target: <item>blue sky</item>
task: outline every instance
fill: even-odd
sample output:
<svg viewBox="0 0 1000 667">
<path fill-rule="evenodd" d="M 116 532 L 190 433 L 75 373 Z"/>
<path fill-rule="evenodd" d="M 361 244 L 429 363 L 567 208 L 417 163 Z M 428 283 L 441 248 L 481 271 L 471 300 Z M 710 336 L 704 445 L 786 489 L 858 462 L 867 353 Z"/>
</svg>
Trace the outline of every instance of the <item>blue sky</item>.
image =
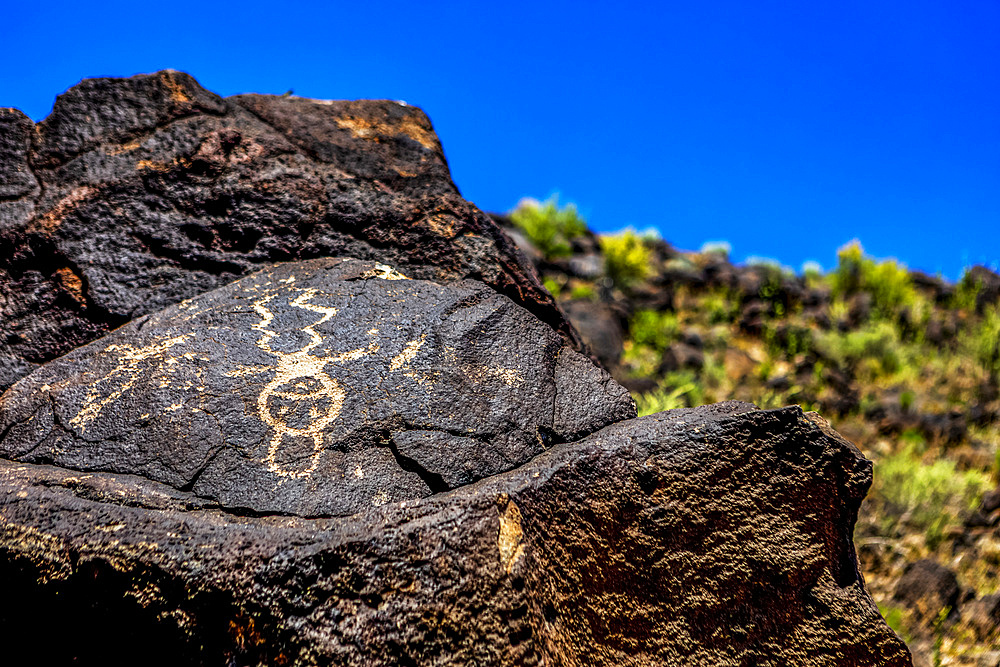
<svg viewBox="0 0 1000 667">
<path fill-rule="evenodd" d="M 558 191 L 563 202 L 575 202 L 596 230 L 657 227 L 665 239 L 684 249 L 697 249 L 706 241 L 727 240 L 735 259 L 765 255 L 797 269 L 807 259 L 832 267 L 838 247 L 856 237 L 873 256 L 895 256 L 911 267 L 956 278 L 965 265 L 1000 261 L 1000 4 L 994 0 L 786 2 L 541 3 L 352 2 L 216 3 L 181 1 L 166 4 L 132 2 L 9 4 L 0 27 L 0 106 L 15 106 L 39 121 L 50 111 L 54 96 L 86 76 L 123 76 L 171 67 L 192 73 L 206 88 L 225 95 L 243 92 L 284 93 L 320 98 L 392 98 L 419 105 L 429 114 L 443 142 L 455 181 L 465 196 L 487 210 L 509 210 L 523 195 L 544 198 Z"/>
</svg>

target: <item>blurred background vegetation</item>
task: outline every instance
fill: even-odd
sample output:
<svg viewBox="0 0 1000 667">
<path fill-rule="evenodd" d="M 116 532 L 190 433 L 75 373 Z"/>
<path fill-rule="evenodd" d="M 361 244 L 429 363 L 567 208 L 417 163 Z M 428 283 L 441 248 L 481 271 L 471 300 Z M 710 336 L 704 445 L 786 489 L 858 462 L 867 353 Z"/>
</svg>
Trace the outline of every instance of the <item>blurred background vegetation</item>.
<svg viewBox="0 0 1000 667">
<path fill-rule="evenodd" d="M 812 264 L 797 272 L 765 258 L 733 266 L 725 243 L 708 244 L 697 252 L 678 251 L 657 236 L 628 229 L 612 235 L 594 236 L 574 206 L 526 199 L 509 215 L 496 215 L 531 261 L 596 356 L 633 394 L 641 414 L 732 399 L 752 402 L 765 409 L 794 404 L 819 412 L 874 462 L 874 483 L 861 512 L 855 536 L 862 572 L 887 621 L 912 647 L 916 664 L 1000 664 L 1000 435 L 1000 276 L 985 266 L 971 267 L 957 284 L 908 269 L 894 260 L 870 258 L 856 240 L 839 250 L 837 267 L 827 272 Z"/>
</svg>

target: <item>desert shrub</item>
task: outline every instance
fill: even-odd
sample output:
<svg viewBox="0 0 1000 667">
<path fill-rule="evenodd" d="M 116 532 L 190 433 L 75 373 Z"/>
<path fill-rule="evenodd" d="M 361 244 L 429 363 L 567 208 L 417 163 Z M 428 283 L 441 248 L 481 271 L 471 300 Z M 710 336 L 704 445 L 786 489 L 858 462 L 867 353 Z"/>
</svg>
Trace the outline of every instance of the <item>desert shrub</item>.
<svg viewBox="0 0 1000 667">
<path fill-rule="evenodd" d="M 802 275 L 808 286 L 813 287 L 822 284 L 824 276 L 822 266 L 817 262 L 810 260 L 803 263 L 801 269 Z"/>
<path fill-rule="evenodd" d="M 892 630 L 896 632 L 904 641 L 908 643 L 912 641 L 912 637 L 908 630 L 908 626 L 906 622 L 908 614 L 906 610 L 901 607 L 889 604 L 878 604 L 879 611 L 883 618 Z"/>
<path fill-rule="evenodd" d="M 656 373 L 662 360 L 662 352 L 648 345 L 635 343 L 627 339 L 623 344 L 622 363 L 632 377 L 649 377 Z"/>
<path fill-rule="evenodd" d="M 960 520 L 962 514 L 977 505 L 983 493 L 991 487 L 990 474 L 976 470 L 958 471 L 954 460 L 938 459 L 930 463 L 924 463 L 913 445 L 906 445 L 898 452 L 876 462 L 874 473 L 874 494 L 891 506 L 886 516 L 898 516 L 913 528 L 923 531 L 928 545 L 933 549 L 940 542 L 946 529 Z"/>
<path fill-rule="evenodd" d="M 907 389 L 900 393 L 900 408 L 905 412 L 909 412 L 913 407 L 916 400 L 916 393 L 912 390 Z"/>
<path fill-rule="evenodd" d="M 994 378 L 1000 377 L 1000 310 L 994 308 L 986 311 L 982 320 L 976 330 L 973 341 L 976 358 L 983 366 L 986 371 Z"/>
<path fill-rule="evenodd" d="M 967 269 L 964 273 L 962 278 L 958 283 L 952 296 L 950 305 L 953 309 L 971 311 L 975 309 L 978 295 L 982 285 L 981 281 L 974 278 Z"/>
<path fill-rule="evenodd" d="M 600 236 L 600 243 L 605 259 L 605 270 L 607 275 L 616 286 L 626 288 L 647 278 L 651 271 L 652 252 L 647 246 L 643 238 L 630 228 L 613 235 Z"/>
<path fill-rule="evenodd" d="M 570 294 L 570 299 L 591 300 L 596 297 L 596 291 L 593 285 L 586 283 L 577 284 L 572 287 Z"/>
<path fill-rule="evenodd" d="M 557 299 L 559 298 L 562 290 L 562 284 L 553 278 L 549 277 L 545 277 L 542 281 L 545 288 Z"/>
<path fill-rule="evenodd" d="M 901 345 L 898 333 L 892 325 L 886 322 L 878 322 L 850 332 L 828 332 L 818 337 L 816 347 L 824 357 L 833 361 L 840 366 L 846 365 L 855 366 L 864 361 L 873 362 L 877 374 L 891 374 L 897 372 L 902 365 Z"/>
<path fill-rule="evenodd" d="M 630 319 L 629 333 L 630 337 L 636 344 L 648 346 L 658 351 L 662 351 L 679 338 L 681 331 L 680 325 L 676 314 L 669 312 L 661 312 L 650 310 L 640 310 Z"/>
<path fill-rule="evenodd" d="M 776 273 L 780 276 L 783 274 L 792 274 L 793 272 L 782 265 L 778 260 L 769 257 L 755 256 L 748 256 L 745 261 L 747 265 L 765 269 Z"/>
<path fill-rule="evenodd" d="M 898 440 L 911 450 L 915 454 L 922 454 L 926 451 L 927 445 L 926 437 L 920 429 L 916 428 L 906 428 L 898 435 Z"/>
<path fill-rule="evenodd" d="M 769 328 L 764 331 L 764 345 L 770 356 L 777 358 L 789 358 L 799 354 L 811 352 L 814 347 L 813 332 L 808 327 L 792 325 L 788 325 L 779 329 Z"/>
<path fill-rule="evenodd" d="M 932 650 L 932 663 L 933 667 L 942 667 L 943 663 L 942 654 L 945 632 L 945 622 L 951 611 L 951 606 L 944 606 L 938 613 L 935 618 L 933 626 L 934 630 L 934 640 Z"/>
<path fill-rule="evenodd" d="M 543 203 L 529 199 L 523 200 L 511 214 L 512 222 L 546 258 L 553 259 L 570 255 L 572 251 L 570 242 L 573 238 L 583 235 L 587 229 L 586 223 L 578 213 L 574 203 L 559 208 L 557 197 L 552 197 Z"/>
<path fill-rule="evenodd" d="M 746 261 L 749 266 L 755 267 L 762 280 L 761 284 L 758 290 L 758 295 L 761 299 L 770 302 L 773 314 L 778 317 L 785 317 L 786 309 L 789 305 L 785 281 L 794 278 L 794 272 L 773 259 L 761 257 L 749 257 Z"/>
<path fill-rule="evenodd" d="M 855 240 L 838 250 L 838 265 L 832 276 L 832 287 L 834 296 L 841 296 L 854 294 L 860 290 L 863 282 L 862 275 L 864 265 L 866 261 L 863 250 L 859 242 Z"/>
<path fill-rule="evenodd" d="M 701 248 L 700 253 L 706 255 L 715 255 L 724 260 L 728 260 L 731 252 L 731 243 L 724 241 L 706 241 Z"/>
<path fill-rule="evenodd" d="M 636 403 L 639 416 L 643 416 L 667 410 L 684 407 L 693 407 L 704 403 L 704 389 L 696 376 L 690 371 L 678 371 L 667 374 L 664 378 L 659 388 L 651 392 L 636 397 Z"/>
<path fill-rule="evenodd" d="M 739 313 L 739 303 L 734 299 L 729 298 L 725 292 L 719 291 L 713 291 L 704 297 L 700 309 L 707 317 L 709 325 L 733 322 L 737 317 Z"/>
<path fill-rule="evenodd" d="M 668 410 L 685 407 L 687 405 L 683 395 L 688 391 L 688 387 L 683 386 L 675 388 L 666 388 L 662 387 L 649 393 L 638 395 L 635 399 L 638 413 L 640 417 Z"/>
<path fill-rule="evenodd" d="M 765 382 L 769 380 L 774 374 L 776 370 L 776 364 L 773 358 L 767 356 L 754 368 L 754 373 L 760 381 Z"/>
<path fill-rule="evenodd" d="M 724 359 L 724 355 L 706 354 L 704 358 L 704 364 L 701 370 L 700 375 L 703 385 L 707 388 L 717 389 L 723 386 L 727 379 Z M 707 401 L 712 403 L 712 400 Z"/>
<path fill-rule="evenodd" d="M 886 260 L 873 265 L 866 277 L 865 288 L 872 296 L 875 312 L 883 317 L 890 317 L 904 306 L 913 306 L 917 300 L 917 292 L 913 286 L 907 269 L 893 260 Z"/>
<path fill-rule="evenodd" d="M 912 306 L 919 300 L 906 267 L 891 259 L 877 262 L 865 254 L 859 242 L 855 240 L 838 251 L 838 266 L 832 276 L 832 284 L 833 296 L 843 298 L 863 291 L 869 293 L 872 298 L 873 309 L 876 315 L 883 318 L 893 317 L 904 306 Z"/>
</svg>

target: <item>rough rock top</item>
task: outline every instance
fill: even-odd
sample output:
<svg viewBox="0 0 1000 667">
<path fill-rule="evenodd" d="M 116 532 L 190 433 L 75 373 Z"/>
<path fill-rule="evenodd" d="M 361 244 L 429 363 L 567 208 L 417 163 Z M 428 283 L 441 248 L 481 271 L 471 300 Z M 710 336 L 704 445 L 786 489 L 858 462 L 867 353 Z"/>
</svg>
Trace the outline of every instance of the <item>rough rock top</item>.
<svg viewBox="0 0 1000 667">
<path fill-rule="evenodd" d="M 441 284 L 408 278 L 386 265 L 356 260 L 320 259 L 271 267 L 226 286 L 136 320 L 101 339 L 49 363 L 15 385 L 0 401 L 0 457 L 79 470 L 137 474 L 220 502 L 223 507 L 311 516 L 351 514 L 364 508 L 445 491 L 522 464 L 556 442 L 574 439 L 636 414 L 627 392 L 543 323 L 502 295 L 475 281 Z"/>
<path fill-rule="evenodd" d="M 0 330 L 0 391 L 33 368 L 92 340 L 131 319 L 212 289 L 274 262 L 330 256 L 349 256 L 389 263 L 413 277 L 441 281 L 476 278 L 533 313 L 579 347 L 578 339 L 524 258 L 491 219 L 460 196 L 431 123 L 420 109 L 393 101 L 318 101 L 284 96 L 244 95 L 221 99 L 181 72 L 167 71 L 124 79 L 87 79 L 58 97 L 49 117 L 37 124 L 15 109 L 0 109 Z"/>
</svg>

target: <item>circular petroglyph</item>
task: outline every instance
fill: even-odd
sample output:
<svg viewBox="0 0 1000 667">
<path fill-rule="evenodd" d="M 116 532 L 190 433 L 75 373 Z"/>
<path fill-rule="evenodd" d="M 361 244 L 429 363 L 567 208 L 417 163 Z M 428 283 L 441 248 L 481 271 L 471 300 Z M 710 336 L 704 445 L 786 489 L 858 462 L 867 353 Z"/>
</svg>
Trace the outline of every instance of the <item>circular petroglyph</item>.
<svg viewBox="0 0 1000 667">
<path fill-rule="evenodd" d="M 317 467 L 323 448 L 324 430 L 339 416 L 346 393 L 333 378 L 320 371 L 312 375 L 301 375 L 288 380 L 285 374 L 279 374 L 264 387 L 258 399 L 258 407 L 260 415 L 273 431 L 265 460 L 268 469 L 282 476 L 301 477 L 310 475 Z M 286 450 L 299 451 L 302 447 L 302 440 L 308 441 L 309 449 L 305 466 L 296 471 L 278 461 L 279 454 Z M 281 458 L 301 458 L 293 455 Z"/>
</svg>

